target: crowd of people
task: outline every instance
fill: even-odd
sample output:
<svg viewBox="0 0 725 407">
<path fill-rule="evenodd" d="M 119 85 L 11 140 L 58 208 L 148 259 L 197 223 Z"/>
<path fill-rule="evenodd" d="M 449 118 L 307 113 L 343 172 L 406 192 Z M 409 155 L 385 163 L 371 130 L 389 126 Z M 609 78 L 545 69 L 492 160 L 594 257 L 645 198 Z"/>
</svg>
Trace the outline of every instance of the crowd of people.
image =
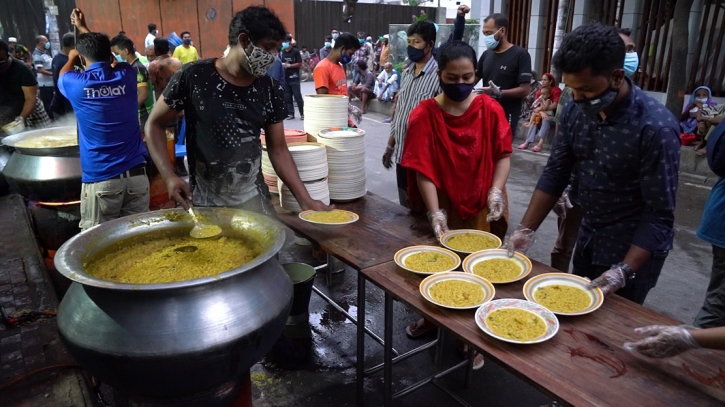
<svg viewBox="0 0 725 407">
<path fill-rule="evenodd" d="M 639 63 L 629 32 L 597 23 L 581 26 L 565 36 L 552 62 L 566 85 L 563 91 L 552 74 L 544 74 L 540 83 L 532 73 L 528 51 L 509 41 L 509 21 L 502 13 L 485 17 L 482 31 L 487 50 L 478 58 L 474 49 L 461 40 L 468 7 L 460 5 L 453 34 L 442 46 L 436 47 L 437 27 L 431 21 L 416 21 L 407 28 L 407 66 L 398 73 L 388 60 L 388 39 L 332 30 L 319 54 L 322 58 L 314 69 L 315 93 L 359 97 L 364 113 L 371 98 L 393 101 L 395 108 L 382 164 L 395 170 L 400 204 L 410 207 L 414 216 L 427 217 L 437 238 L 453 227 L 489 231 L 505 241 L 505 249 L 525 253 L 534 242 L 536 231 L 552 208 L 560 215 L 560 235 L 552 255 L 552 266 L 588 278 L 607 295 L 615 293 L 642 305 L 658 278 L 673 242 L 681 131 L 685 128 L 703 135 L 709 163 L 718 176 L 725 176 L 725 151 L 720 144 L 725 128 L 720 122 L 725 109 L 718 109 L 708 88 L 698 88 L 679 120 L 629 79 Z M 0 41 L 0 82 L 7 91 L 0 116 L 32 126 L 49 124 L 46 111 L 74 113 L 78 122 L 82 169 L 81 228 L 149 209 L 147 167 L 151 162 L 164 179 L 170 198 L 180 205 L 237 207 L 275 216 L 262 175 L 260 131 L 265 130 L 267 150 L 276 172 L 304 209 L 329 210 L 328 205 L 309 197 L 285 143 L 283 120 L 305 115 L 300 86 L 300 67 L 310 56 L 303 46 L 301 51 L 278 17 L 265 7 L 253 6 L 236 13 L 230 24 L 229 43 L 223 57 L 200 60 L 188 31 L 181 34 L 182 43 L 174 48 L 152 23 L 144 43 L 148 64 L 124 32 L 112 38 L 90 30 L 81 11 L 75 8 L 70 19 L 81 35 L 64 35 L 59 60 L 48 56 L 47 38 L 38 36 L 33 54 L 16 42 Z M 648 337 L 628 347 L 659 358 L 700 346 L 724 348 L 725 303 L 722 299 L 725 288 L 725 178 L 720 178 L 708 201 L 699 235 L 714 246 L 713 276 L 703 308 L 696 321 L 701 331 L 680 327 L 648 327 L 640 332 Z M 550 128 L 556 128 L 552 151 L 524 215 L 510 235 L 506 183 L 510 171 L 513 135 L 523 111 L 529 131 L 521 150 L 540 139 L 534 149 L 539 149 Z M 184 117 L 190 183 L 178 176 L 167 152 L 166 130 Z M 421 319 L 406 326 L 406 334 L 416 339 L 435 328 Z M 483 357 L 475 355 L 474 368 L 483 366 Z M 354 68 L 350 84 L 345 67 Z"/>
</svg>

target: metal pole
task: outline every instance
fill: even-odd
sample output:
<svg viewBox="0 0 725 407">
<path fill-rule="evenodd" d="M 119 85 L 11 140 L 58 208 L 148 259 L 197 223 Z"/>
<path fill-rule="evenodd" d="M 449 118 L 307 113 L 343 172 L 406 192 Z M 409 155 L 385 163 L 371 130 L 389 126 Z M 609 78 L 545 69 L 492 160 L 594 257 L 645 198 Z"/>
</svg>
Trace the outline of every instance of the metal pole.
<svg viewBox="0 0 725 407">
<path fill-rule="evenodd" d="M 557 16 L 556 28 L 552 50 L 552 54 L 550 71 L 559 82 L 561 78 L 559 71 L 557 72 L 553 64 L 553 58 L 560 46 L 563 38 L 566 33 L 566 27 L 568 19 L 569 5 L 569 0 L 559 0 L 559 4 Z"/>
</svg>

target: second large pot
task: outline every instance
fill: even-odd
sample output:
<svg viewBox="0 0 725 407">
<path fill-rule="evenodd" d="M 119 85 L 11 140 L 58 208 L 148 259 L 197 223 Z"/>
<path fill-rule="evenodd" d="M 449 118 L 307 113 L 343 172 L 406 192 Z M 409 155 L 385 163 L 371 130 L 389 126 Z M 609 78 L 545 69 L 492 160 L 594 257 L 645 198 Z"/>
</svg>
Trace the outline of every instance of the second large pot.
<svg viewBox="0 0 725 407">
<path fill-rule="evenodd" d="M 130 216 L 99 225 L 71 239 L 61 247 L 55 258 L 56 268 L 65 276 L 75 281 L 63 299 L 58 312 L 58 323 L 60 334 L 70 353 L 89 372 L 135 401 L 158 405 L 183 406 L 224 406 L 235 397 L 242 374 L 267 353 L 281 333 L 291 305 L 292 284 L 275 257 L 285 238 L 281 225 L 269 218 L 251 212 L 221 208 L 196 208 L 223 226 L 225 233 L 251 236 L 266 243 L 267 249 L 250 263 L 213 277 L 173 283 L 145 285 L 116 283 L 97 279 L 84 272 L 84 263 L 98 253 L 133 239 L 147 239 L 155 235 L 188 233 L 193 224 L 179 209 Z"/>
</svg>

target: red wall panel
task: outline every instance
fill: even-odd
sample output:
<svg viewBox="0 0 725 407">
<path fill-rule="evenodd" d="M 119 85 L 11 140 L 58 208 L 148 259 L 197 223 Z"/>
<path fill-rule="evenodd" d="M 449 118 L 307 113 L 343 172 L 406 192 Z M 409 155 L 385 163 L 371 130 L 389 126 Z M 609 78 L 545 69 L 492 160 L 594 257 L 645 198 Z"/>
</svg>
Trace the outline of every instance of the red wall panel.
<svg viewBox="0 0 725 407">
<path fill-rule="evenodd" d="M 161 19 L 158 0 L 120 0 L 122 26 L 127 36 L 133 40 L 136 46 L 137 51 L 144 54 L 144 42 L 145 38 L 148 33 L 148 23 L 155 23 L 159 31 L 163 33 L 161 29 Z M 111 35 L 115 35 L 121 28 L 115 32 L 107 34 Z"/>
<path fill-rule="evenodd" d="M 207 0 L 199 3 L 198 24 L 200 28 L 200 44 L 204 50 L 204 57 L 208 58 L 215 57 L 220 57 L 228 44 L 228 34 L 229 24 L 232 18 L 232 9 L 230 0 Z"/>
<path fill-rule="evenodd" d="M 194 45 L 204 58 L 203 48 L 199 33 L 199 27 L 197 15 L 198 12 L 196 0 L 158 0 L 160 5 L 161 11 L 162 32 L 165 37 L 174 32 L 180 36 L 182 31 L 189 31 L 191 35 Z"/>
<path fill-rule="evenodd" d="M 110 1 L 106 0 L 102 1 L 94 0 L 76 0 L 76 6 L 82 10 L 85 15 L 86 21 L 90 29 L 96 32 L 102 32 L 107 34 L 112 37 L 118 33 L 121 29 L 121 21 L 119 5 L 117 1 Z M 70 15 L 66 17 L 70 20 Z"/>
</svg>

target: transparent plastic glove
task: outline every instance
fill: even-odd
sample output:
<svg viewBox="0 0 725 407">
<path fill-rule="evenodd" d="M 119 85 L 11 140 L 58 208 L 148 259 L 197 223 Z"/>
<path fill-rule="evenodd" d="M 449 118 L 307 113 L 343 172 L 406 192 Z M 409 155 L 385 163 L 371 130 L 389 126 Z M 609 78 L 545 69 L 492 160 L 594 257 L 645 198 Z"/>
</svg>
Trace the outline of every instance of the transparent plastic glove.
<svg viewBox="0 0 725 407">
<path fill-rule="evenodd" d="M 506 207 L 506 203 L 504 195 L 502 191 L 495 187 L 493 187 L 489 190 L 487 203 L 488 205 L 489 213 L 486 218 L 487 222 L 497 221 L 501 218 L 504 212 Z"/>
<path fill-rule="evenodd" d="M 493 81 L 489 80 L 488 85 L 489 85 L 487 94 L 495 98 L 499 98 L 501 96 L 502 92 L 499 86 L 496 85 Z"/>
<path fill-rule="evenodd" d="M 506 240 L 502 248 L 507 249 L 509 257 L 513 257 L 514 252 L 518 252 L 525 254 L 534 242 L 535 231 L 519 224 L 514 231 Z"/>
<path fill-rule="evenodd" d="M 553 209 L 554 213 L 561 219 L 566 219 L 567 213 L 567 209 L 571 209 L 573 206 L 570 199 L 568 193 L 568 188 L 558 200 Z"/>
<path fill-rule="evenodd" d="M 625 349 L 634 352 L 638 352 L 646 356 L 653 358 L 664 358 L 673 356 L 684 352 L 691 349 L 702 348 L 694 339 L 688 330 L 685 326 L 667 326 L 653 325 L 635 329 L 636 333 L 647 337 L 637 342 L 629 342 L 624 344 Z"/>
<path fill-rule="evenodd" d="M 358 125 L 362 120 L 362 112 L 360 109 L 353 105 L 349 103 L 348 106 L 348 115 L 355 125 Z"/>
<path fill-rule="evenodd" d="M 449 231 L 447 223 L 447 212 L 443 209 L 439 209 L 437 210 L 428 212 L 427 215 L 433 230 L 435 234 L 438 239 L 445 233 Z"/>
<path fill-rule="evenodd" d="M 589 283 L 589 288 L 599 287 L 605 296 L 615 292 L 621 288 L 625 287 L 627 277 L 625 272 L 620 267 L 615 265 L 610 269 L 594 280 Z"/>
</svg>

